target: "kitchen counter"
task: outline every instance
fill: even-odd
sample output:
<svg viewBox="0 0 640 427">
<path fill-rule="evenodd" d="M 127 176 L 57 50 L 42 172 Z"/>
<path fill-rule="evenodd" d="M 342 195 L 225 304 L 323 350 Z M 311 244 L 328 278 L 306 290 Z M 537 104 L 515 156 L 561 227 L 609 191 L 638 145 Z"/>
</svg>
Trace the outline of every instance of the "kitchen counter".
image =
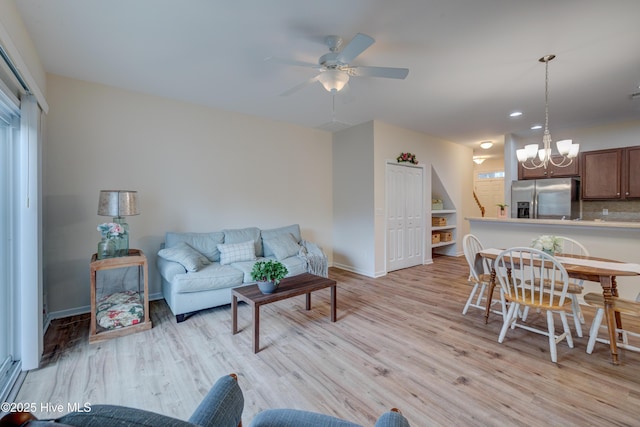
<svg viewBox="0 0 640 427">
<path fill-rule="evenodd" d="M 491 218 L 469 217 L 465 219 L 471 222 L 478 221 L 499 223 L 522 224 L 549 225 L 554 225 L 576 227 L 614 228 L 629 229 L 640 229 L 640 222 L 603 221 L 593 220 L 569 220 L 547 219 L 510 218 Z"/>
<path fill-rule="evenodd" d="M 587 248 L 591 256 L 633 263 L 640 263 L 640 222 L 585 221 L 539 219 L 494 218 L 466 217 L 470 225 L 470 233 L 479 238 L 485 248 L 505 248 L 517 246 L 530 247 L 534 239 L 541 235 L 552 235 L 569 237 L 579 241 Z M 620 296 L 634 300 L 640 291 L 640 277 L 617 277 Z M 592 292 L 601 292 L 601 287 L 598 283 L 585 282 L 585 289 L 583 293 Z"/>
</svg>

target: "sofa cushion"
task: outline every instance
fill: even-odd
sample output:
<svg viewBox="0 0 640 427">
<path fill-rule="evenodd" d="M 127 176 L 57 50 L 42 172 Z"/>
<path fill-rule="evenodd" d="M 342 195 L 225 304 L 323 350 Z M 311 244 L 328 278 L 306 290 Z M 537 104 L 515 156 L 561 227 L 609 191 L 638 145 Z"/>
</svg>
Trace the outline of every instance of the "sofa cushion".
<svg viewBox="0 0 640 427">
<path fill-rule="evenodd" d="M 170 248 L 161 249 L 157 255 L 167 260 L 177 262 L 184 266 L 185 269 L 190 272 L 197 272 L 203 267 L 210 264 L 209 259 L 198 251 L 185 242 L 180 242 Z"/>
<path fill-rule="evenodd" d="M 299 254 L 300 246 L 293 235 L 287 232 L 288 233 L 279 234 L 272 237 L 266 238 L 263 237 L 263 242 L 265 253 L 272 253 L 278 261 Z"/>
<path fill-rule="evenodd" d="M 265 258 L 257 258 L 257 259 L 249 261 L 236 262 L 230 265 L 233 267 L 243 272 L 243 282 L 248 283 L 255 282 L 251 276 L 251 272 L 256 262 L 265 260 Z"/>
<path fill-rule="evenodd" d="M 273 229 L 262 230 L 261 235 L 263 240 L 272 238 L 280 235 L 289 233 L 293 236 L 298 244 L 301 240 L 301 235 L 300 228 L 298 224 L 295 224 L 287 226 Z M 265 247 L 264 250 L 264 257 L 274 256 L 273 252 Z"/>
<path fill-rule="evenodd" d="M 195 292 L 218 289 L 229 288 L 241 285 L 243 282 L 243 272 L 228 265 L 222 265 L 218 263 L 212 263 L 201 270 L 197 272 L 178 274 L 174 277 L 172 284 L 178 293 Z"/>
<path fill-rule="evenodd" d="M 226 265 L 238 262 L 256 260 L 256 257 L 254 241 L 250 240 L 240 243 L 227 243 L 218 245 L 218 249 L 220 252 L 220 262 L 222 265 Z"/>
<path fill-rule="evenodd" d="M 207 257 L 210 261 L 214 262 L 219 261 L 219 252 L 216 245 L 224 242 L 224 232 L 195 233 L 191 232 L 182 233 L 176 232 L 167 232 L 165 236 L 165 247 L 170 248 L 181 242 L 185 242 L 198 251 Z"/>
<path fill-rule="evenodd" d="M 255 256 L 263 256 L 263 251 L 261 239 L 260 229 L 253 227 L 241 229 L 227 229 L 223 231 L 224 235 L 224 243 L 240 243 L 245 242 L 249 240 L 253 240 L 255 247 Z"/>
<path fill-rule="evenodd" d="M 294 256 L 283 259 L 280 262 L 285 265 L 288 271 L 287 277 L 295 276 L 303 273 L 307 272 L 307 265 L 306 260 L 301 257 L 297 256 Z"/>
<path fill-rule="evenodd" d="M 114 293 L 105 297 L 98 302 L 96 309 L 96 320 L 99 325 L 104 328 L 111 329 L 129 326 L 141 323 L 144 319 L 144 310 L 140 294 L 133 291 L 123 291 Z"/>
</svg>

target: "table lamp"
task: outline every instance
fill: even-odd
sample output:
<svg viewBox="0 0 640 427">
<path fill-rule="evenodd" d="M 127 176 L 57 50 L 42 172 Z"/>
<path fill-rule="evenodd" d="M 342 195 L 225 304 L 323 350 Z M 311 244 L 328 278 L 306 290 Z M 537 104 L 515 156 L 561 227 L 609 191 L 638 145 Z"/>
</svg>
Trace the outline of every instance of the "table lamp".
<svg viewBox="0 0 640 427">
<path fill-rule="evenodd" d="M 116 256 L 124 256 L 128 255 L 129 247 L 129 227 L 124 217 L 127 216 L 139 215 L 137 193 L 137 191 L 119 190 L 101 190 L 99 196 L 98 215 L 103 216 L 112 216 L 114 223 L 120 224 L 124 232 L 117 241 Z"/>
</svg>

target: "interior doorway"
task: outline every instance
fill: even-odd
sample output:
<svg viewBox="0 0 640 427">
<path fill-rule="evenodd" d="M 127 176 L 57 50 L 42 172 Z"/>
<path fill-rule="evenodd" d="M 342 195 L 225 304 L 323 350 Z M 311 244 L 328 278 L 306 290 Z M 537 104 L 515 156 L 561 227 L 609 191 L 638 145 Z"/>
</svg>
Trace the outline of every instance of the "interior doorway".
<svg viewBox="0 0 640 427">
<path fill-rule="evenodd" d="M 478 172 L 474 174 L 474 190 L 481 205 L 485 207 L 485 217 L 494 218 L 498 217 L 498 204 L 505 204 L 504 175 L 504 171 L 495 171 L 493 172 Z"/>
</svg>

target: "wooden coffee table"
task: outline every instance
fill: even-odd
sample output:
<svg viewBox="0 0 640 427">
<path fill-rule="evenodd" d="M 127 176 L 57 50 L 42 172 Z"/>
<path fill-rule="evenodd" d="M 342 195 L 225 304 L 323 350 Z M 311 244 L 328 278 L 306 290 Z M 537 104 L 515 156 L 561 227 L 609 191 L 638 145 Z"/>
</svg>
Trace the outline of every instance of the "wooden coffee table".
<svg viewBox="0 0 640 427">
<path fill-rule="evenodd" d="M 244 301 L 252 306 L 253 330 L 253 350 L 256 354 L 259 350 L 259 314 L 260 306 L 301 295 L 306 294 L 306 310 L 311 310 L 311 292 L 331 287 L 331 321 L 336 322 L 336 295 L 337 281 L 307 273 L 283 279 L 280 283 L 279 287 L 271 294 L 263 294 L 256 285 L 245 286 L 232 289 L 232 334 L 238 333 L 237 316 L 237 310 L 238 300 Z"/>
</svg>

